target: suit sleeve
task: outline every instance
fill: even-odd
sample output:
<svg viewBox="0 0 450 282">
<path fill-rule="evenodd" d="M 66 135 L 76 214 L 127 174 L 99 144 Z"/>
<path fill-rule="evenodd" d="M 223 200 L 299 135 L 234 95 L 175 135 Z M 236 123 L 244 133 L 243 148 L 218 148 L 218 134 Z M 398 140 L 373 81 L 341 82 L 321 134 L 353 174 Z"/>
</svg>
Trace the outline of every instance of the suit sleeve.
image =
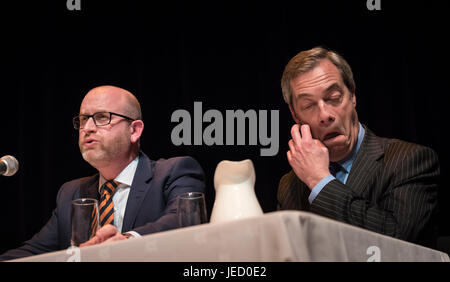
<svg viewBox="0 0 450 282">
<path fill-rule="evenodd" d="M 1 255 L 0 256 L 0 261 L 5 260 L 9 260 L 24 257 L 35 255 L 58 250 L 59 249 L 58 242 L 58 220 L 57 209 L 55 209 L 52 214 L 51 218 L 49 220 L 40 231 L 36 234 L 29 240 L 25 242 L 19 247 L 15 249 L 10 250 Z M 60 190 L 57 197 L 59 200 L 60 196 L 61 190 Z"/>
<path fill-rule="evenodd" d="M 179 157 L 173 159 L 170 168 L 164 168 L 168 171 L 158 171 L 155 173 L 161 173 L 168 174 L 163 189 L 166 206 L 161 217 L 157 220 L 146 224 L 132 230 L 142 235 L 177 228 L 179 227 L 177 216 L 177 210 L 176 199 L 178 195 L 187 192 L 205 192 L 204 173 L 201 167 L 197 161 L 190 157 Z"/>
<path fill-rule="evenodd" d="M 437 204 L 437 195 L 439 176 L 439 164 L 437 156 L 432 150 L 418 145 L 415 149 L 397 154 L 389 160 L 384 160 L 383 168 L 377 177 L 385 182 L 377 187 L 378 191 L 373 193 L 380 193 L 373 200 L 369 201 L 362 196 L 354 193 L 351 188 L 336 180 L 332 181 L 326 185 L 311 204 L 311 211 L 328 217 L 390 236 L 416 243 L 423 234 L 435 211 Z"/>
</svg>

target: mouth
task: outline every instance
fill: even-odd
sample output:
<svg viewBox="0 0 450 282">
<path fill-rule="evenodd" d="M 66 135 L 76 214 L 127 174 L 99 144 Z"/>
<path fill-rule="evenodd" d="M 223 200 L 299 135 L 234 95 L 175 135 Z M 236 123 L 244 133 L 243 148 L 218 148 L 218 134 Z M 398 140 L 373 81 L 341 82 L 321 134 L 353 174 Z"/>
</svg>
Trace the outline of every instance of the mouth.
<svg viewBox="0 0 450 282">
<path fill-rule="evenodd" d="M 98 143 L 98 141 L 94 139 L 90 138 L 89 138 L 85 140 L 83 144 L 86 146 L 91 146 Z"/>
<path fill-rule="evenodd" d="M 327 134 L 321 139 L 324 141 L 326 141 L 334 138 L 340 135 L 342 135 L 338 132 L 332 132 Z"/>
</svg>

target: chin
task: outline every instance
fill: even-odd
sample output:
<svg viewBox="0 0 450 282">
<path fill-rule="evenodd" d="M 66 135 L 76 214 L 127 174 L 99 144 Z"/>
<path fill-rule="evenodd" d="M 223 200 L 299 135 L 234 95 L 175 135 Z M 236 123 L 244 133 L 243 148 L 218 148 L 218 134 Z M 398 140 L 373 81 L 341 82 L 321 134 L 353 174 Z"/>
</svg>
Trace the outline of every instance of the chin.
<svg viewBox="0 0 450 282">
<path fill-rule="evenodd" d="M 82 156 L 84 160 L 90 164 L 91 166 L 95 167 L 95 168 L 99 166 L 104 159 L 103 153 L 102 155 L 101 152 L 96 154 L 97 153 L 87 150 L 89 151 L 86 151 L 82 152 Z"/>
<path fill-rule="evenodd" d="M 334 150 L 329 148 L 329 158 L 331 162 L 337 162 L 345 158 L 351 152 L 346 148 L 338 149 L 334 149 Z"/>
</svg>

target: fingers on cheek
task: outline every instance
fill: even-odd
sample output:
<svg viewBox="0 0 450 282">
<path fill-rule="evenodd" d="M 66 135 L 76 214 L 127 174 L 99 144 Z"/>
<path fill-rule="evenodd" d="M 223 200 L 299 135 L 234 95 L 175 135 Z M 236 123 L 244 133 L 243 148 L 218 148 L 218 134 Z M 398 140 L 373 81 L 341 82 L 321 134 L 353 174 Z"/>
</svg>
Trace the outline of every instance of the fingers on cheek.
<svg viewBox="0 0 450 282">
<path fill-rule="evenodd" d="M 320 140 L 314 139 L 315 144 L 320 147 L 323 148 L 327 148 L 325 146 Z"/>
<path fill-rule="evenodd" d="M 291 136 L 295 135 L 296 134 L 300 131 L 300 128 L 298 124 L 294 124 L 291 128 Z"/>
<path fill-rule="evenodd" d="M 290 141 L 289 139 L 288 145 L 291 151 L 294 150 L 294 143 L 292 139 Z"/>
<path fill-rule="evenodd" d="M 303 140 L 301 140 L 298 142 L 293 142 L 295 141 L 291 139 L 288 143 L 289 147 L 293 154 L 294 153 L 301 151 L 302 146 L 305 144 Z"/>
<path fill-rule="evenodd" d="M 310 135 L 310 130 L 309 125 L 305 124 L 300 127 L 300 131 L 303 138 L 304 137 Z"/>
</svg>

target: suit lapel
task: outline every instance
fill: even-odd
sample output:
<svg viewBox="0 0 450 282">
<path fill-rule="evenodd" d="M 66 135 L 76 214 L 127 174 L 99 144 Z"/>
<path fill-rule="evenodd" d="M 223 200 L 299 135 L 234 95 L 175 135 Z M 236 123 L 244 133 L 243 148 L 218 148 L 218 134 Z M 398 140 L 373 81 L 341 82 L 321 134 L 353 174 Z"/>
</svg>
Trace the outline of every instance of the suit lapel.
<svg viewBox="0 0 450 282">
<path fill-rule="evenodd" d="M 352 166 L 350 173 L 347 180 L 346 185 L 352 188 L 355 192 L 362 193 L 371 177 L 378 169 L 380 166 L 378 159 L 383 156 L 384 152 L 381 142 L 381 140 L 366 127 L 364 126 L 366 132 L 362 143 L 360 149 L 357 154 L 355 161 Z"/>
<path fill-rule="evenodd" d="M 97 175 L 92 176 L 85 184 L 81 185 L 80 190 L 80 198 L 91 198 L 99 200 L 98 184 L 99 178 L 99 174 L 95 174 Z"/>
<path fill-rule="evenodd" d="M 142 152 L 140 152 L 138 167 L 137 167 L 130 190 L 126 206 L 122 229 L 123 233 L 132 229 L 137 215 L 139 211 L 143 201 L 150 187 L 150 181 L 153 176 L 153 162 Z"/>
</svg>

